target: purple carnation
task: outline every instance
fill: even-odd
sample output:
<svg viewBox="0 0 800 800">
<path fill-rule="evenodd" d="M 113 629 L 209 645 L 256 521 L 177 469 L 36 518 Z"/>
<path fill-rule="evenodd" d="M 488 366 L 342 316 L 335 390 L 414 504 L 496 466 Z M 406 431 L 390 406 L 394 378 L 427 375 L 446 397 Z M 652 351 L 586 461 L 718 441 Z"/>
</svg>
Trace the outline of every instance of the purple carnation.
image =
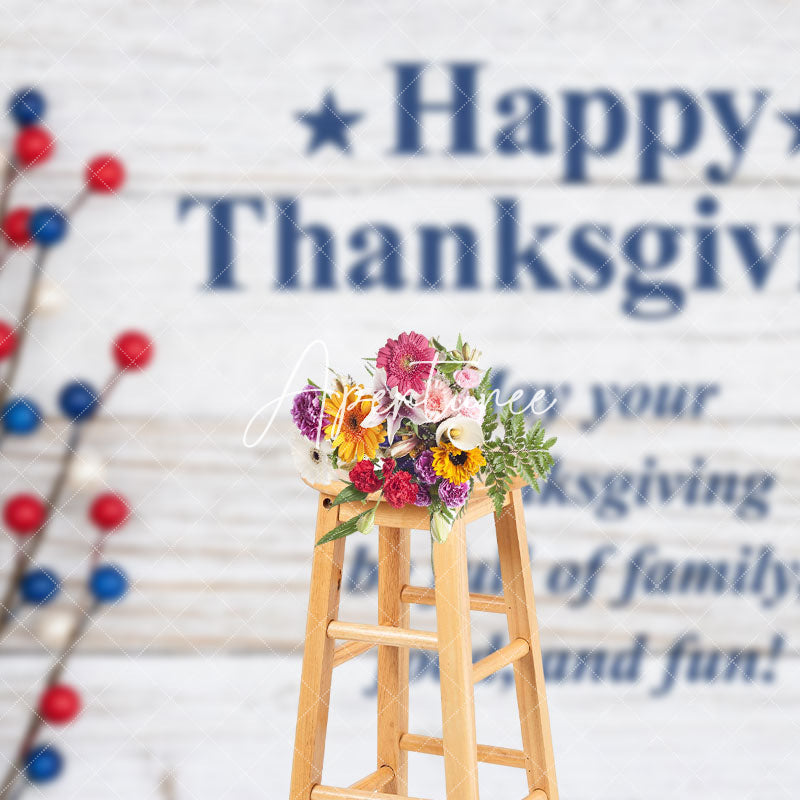
<svg viewBox="0 0 800 800">
<path fill-rule="evenodd" d="M 417 496 L 414 502 L 415 505 L 419 507 L 427 507 L 431 505 L 431 500 L 427 486 L 419 485 L 417 487 Z"/>
<path fill-rule="evenodd" d="M 470 490 L 470 486 L 469 482 L 459 483 L 452 483 L 447 480 L 442 480 L 438 488 L 438 492 L 441 499 L 448 508 L 458 508 L 464 505 L 468 498 Z"/>
<path fill-rule="evenodd" d="M 424 450 L 417 458 L 414 465 L 415 472 L 420 480 L 427 485 L 431 485 L 435 483 L 438 478 L 433 469 L 433 454 L 431 450 Z"/>
<path fill-rule="evenodd" d="M 318 432 L 330 423 L 329 417 L 322 412 L 322 391 L 308 384 L 303 390 L 294 397 L 291 412 L 292 418 L 300 432 L 311 441 L 316 441 Z M 323 417 L 322 425 L 320 429 L 320 417 Z"/>
</svg>

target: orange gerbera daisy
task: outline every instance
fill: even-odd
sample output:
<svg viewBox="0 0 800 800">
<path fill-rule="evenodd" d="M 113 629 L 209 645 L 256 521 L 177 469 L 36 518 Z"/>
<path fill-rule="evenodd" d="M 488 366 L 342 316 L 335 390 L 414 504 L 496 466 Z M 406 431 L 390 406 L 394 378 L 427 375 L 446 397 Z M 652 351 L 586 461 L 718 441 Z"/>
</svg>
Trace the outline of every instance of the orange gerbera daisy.
<svg viewBox="0 0 800 800">
<path fill-rule="evenodd" d="M 325 428 L 325 436 L 331 440 L 333 448 L 337 449 L 339 461 L 343 463 L 358 461 L 365 457 L 374 458 L 378 447 L 385 437 L 385 423 L 369 428 L 362 427 L 361 423 L 371 411 L 373 404 L 372 396 L 364 393 L 364 386 L 345 386 L 343 392 L 335 392 L 325 400 L 325 412 L 331 421 Z"/>
</svg>

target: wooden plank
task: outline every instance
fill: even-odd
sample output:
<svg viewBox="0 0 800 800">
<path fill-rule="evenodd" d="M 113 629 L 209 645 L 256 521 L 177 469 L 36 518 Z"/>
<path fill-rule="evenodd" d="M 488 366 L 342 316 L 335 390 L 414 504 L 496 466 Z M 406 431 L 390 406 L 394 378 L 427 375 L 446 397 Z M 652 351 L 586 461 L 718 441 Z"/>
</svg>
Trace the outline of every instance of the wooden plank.
<svg viewBox="0 0 800 800">
<path fill-rule="evenodd" d="M 349 788 L 364 791 L 380 792 L 385 790 L 386 788 L 394 778 L 394 771 L 388 766 L 385 765 L 378 768 L 377 770 L 352 784 Z"/>
<path fill-rule="evenodd" d="M 330 696 L 331 681 L 335 644 L 327 635 L 328 626 L 335 617 L 338 609 L 345 541 L 341 538 L 315 548 L 312 566 L 302 670 L 289 800 L 307 800 L 313 786 L 321 781 Z M 316 532 L 317 538 L 336 524 L 337 514 L 336 509 L 326 507 L 324 494 L 319 496 Z"/>
<path fill-rule="evenodd" d="M 526 757 L 523 751 L 505 747 L 477 744 L 478 761 L 480 762 L 525 769 Z M 415 734 L 404 734 L 400 740 L 400 748 L 408 751 L 442 756 L 444 752 L 444 746 L 441 738 Z"/>
<path fill-rule="evenodd" d="M 350 788 L 339 788 L 328 786 L 316 785 L 311 792 L 311 800 L 419 800 L 419 798 L 412 798 L 391 793 L 387 793 L 357 790 Z"/>
<path fill-rule="evenodd" d="M 378 767 L 388 765 L 394 773 L 386 791 L 401 795 L 408 793 L 408 755 L 399 748 L 400 736 L 408 731 L 409 711 L 409 649 L 382 645 L 378 648 L 377 689 L 377 753 Z M 410 608 L 401 598 L 401 588 L 408 583 L 410 575 L 410 529 L 379 527 L 378 625 L 407 629 L 410 621 Z"/>
<path fill-rule="evenodd" d="M 506 614 L 505 600 L 500 596 L 478 593 L 470 593 L 470 610 L 475 611 Z M 435 589 L 407 585 L 402 588 L 401 595 L 403 602 L 430 606 L 435 606 Z"/>
<path fill-rule="evenodd" d="M 505 646 L 497 650 L 474 664 L 473 669 L 473 682 L 477 683 L 493 674 L 508 665 L 515 662 L 530 652 L 530 646 L 525 639 L 517 638 Z"/>
<path fill-rule="evenodd" d="M 473 685 L 466 533 L 463 518 L 455 522 L 447 541 L 433 545 L 437 628 L 439 639 L 439 664 L 445 775 L 448 800 L 478 800 L 477 748 Z"/>
<path fill-rule="evenodd" d="M 409 629 L 398 629 L 391 626 L 383 626 L 337 621 L 329 623 L 327 635 L 331 639 L 345 639 L 350 641 L 367 642 L 376 645 L 390 645 L 395 647 L 424 649 L 433 650 L 437 649 L 437 634 L 433 632 Z"/>
<path fill-rule="evenodd" d="M 427 509 L 414 506 L 409 506 L 399 509 L 392 508 L 388 503 L 382 502 L 377 509 L 375 517 L 375 524 L 380 526 L 412 529 L 417 530 L 429 530 L 429 513 Z M 366 506 L 359 502 L 344 503 L 339 506 L 339 515 L 340 521 L 346 521 L 365 511 Z"/>
<path fill-rule="evenodd" d="M 414 530 L 430 530 L 430 515 L 427 509 L 414 506 L 407 506 L 400 509 L 393 508 L 385 502 L 380 502 L 376 510 L 375 524 L 381 526 L 407 528 Z M 493 513 L 493 504 L 482 483 L 478 482 L 471 496 L 462 520 L 468 523 Z M 339 507 L 339 521 L 346 521 L 362 513 L 366 507 L 362 502 L 343 503 Z M 317 490 L 343 488 L 346 484 L 338 482 L 321 486 L 308 484 Z M 527 484 L 520 478 L 514 478 L 511 485 L 519 488 Z M 368 502 L 376 501 L 379 496 L 375 493 L 367 498 Z M 504 503 L 510 502 L 510 492 Z"/>
<path fill-rule="evenodd" d="M 352 641 L 336 647 L 334 651 L 333 666 L 337 667 L 362 654 L 372 649 L 375 645 L 373 643 Z"/>
<path fill-rule="evenodd" d="M 521 491 L 517 490 L 512 493 L 512 501 L 495 520 L 497 541 L 503 584 L 503 594 L 506 602 L 509 637 L 512 642 L 520 637 L 530 643 L 529 653 L 514 663 L 514 672 L 524 752 L 528 755 L 527 772 L 529 790 L 543 789 L 550 800 L 558 800 L 555 765 L 545 687 L 545 682 L 530 566 Z"/>
<path fill-rule="evenodd" d="M 316 484 L 301 478 L 306 485 L 324 494 L 334 497 L 347 487 L 348 483 L 341 481 L 336 481 L 326 484 Z M 484 499 L 488 498 L 488 492 L 485 485 L 482 481 L 475 481 L 471 495 L 471 500 Z M 511 481 L 509 492 L 510 492 L 528 485 L 526 481 L 520 477 L 514 477 Z M 373 492 L 366 497 L 366 502 L 374 502 L 380 500 L 381 492 Z"/>
</svg>

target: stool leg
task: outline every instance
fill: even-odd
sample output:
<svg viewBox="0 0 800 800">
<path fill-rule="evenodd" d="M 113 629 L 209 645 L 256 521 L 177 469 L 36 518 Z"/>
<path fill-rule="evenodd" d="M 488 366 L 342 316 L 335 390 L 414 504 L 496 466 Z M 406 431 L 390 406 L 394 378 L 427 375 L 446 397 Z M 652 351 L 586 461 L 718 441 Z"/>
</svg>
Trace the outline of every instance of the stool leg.
<svg viewBox="0 0 800 800">
<path fill-rule="evenodd" d="M 290 800 L 309 800 L 313 786 L 321 781 L 335 642 L 327 637 L 327 625 L 337 616 L 338 610 L 345 542 L 344 537 L 315 548 L 312 567 L 306 632 L 290 792 Z M 315 542 L 338 523 L 338 507 L 326 508 L 324 502 L 327 498 L 321 494 L 318 512 Z"/>
<path fill-rule="evenodd" d="M 390 646 L 378 646 L 378 722 L 377 726 L 378 746 L 377 755 L 379 768 L 385 765 L 391 767 L 396 776 L 383 791 L 390 794 L 408 795 L 408 758 L 406 752 L 399 749 L 400 735 L 408 732 L 409 649 Z M 409 606 L 400 600 L 402 587 L 410 582 L 410 530 L 381 526 L 379 533 L 378 624 L 409 629 Z"/>
<path fill-rule="evenodd" d="M 526 755 L 528 784 L 530 791 L 543 790 L 549 800 L 558 800 L 555 766 L 546 695 L 541 651 L 531 575 L 521 491 L 516 489 L 511 496 L 511 502 L 495 520 L 499 555 L 510 639 L 523 638 L 530 643 L 530 653 L 513 664 L 524 751 Z"/>
<path fill-rule="evenodd" d="M 456 522 L 446 542 L 433 544 L 435 579 L 435 593 L 443 726 L 443 742 L 447 800 L 478 800 L 477 747 L 472 670 L 472 656 L 470 622 L 470 612 L 465 525 L 463 519 Z"/>
</svg>

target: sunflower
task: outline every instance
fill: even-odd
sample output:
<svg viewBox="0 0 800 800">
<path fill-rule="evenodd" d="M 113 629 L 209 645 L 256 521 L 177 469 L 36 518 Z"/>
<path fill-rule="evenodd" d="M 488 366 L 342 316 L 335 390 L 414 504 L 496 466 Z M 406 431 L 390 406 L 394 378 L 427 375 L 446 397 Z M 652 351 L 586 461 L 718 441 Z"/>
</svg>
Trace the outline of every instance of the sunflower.
<svg viewBox="0 0 800 800">
<path fill-rule="evenodd" d="M 363 386 L 345 386 L 342 392 L 335 392 L 325 400 L 325 413 L 331 419 L 324 429 L 326 437 L 331 440 L 333 448 L 338 450 L 338 457 L 341 462 L 348 463 L 361 460 L 365 456 L 371 459 L 375 457 L 378 446 L 385 436 L 385 427 L 383 423 L 375 427 L 365 428 L 360 425 L 371 411 L 373 404 L 372 396 L 363 394 Z"/>
<path fill-rule="evenodd" d="M 486 463 L 479 446 L 469 450 L 461 450 L 449 443 L 444 443 L 439 446 L 432 448 L 433 457 L 432 468 L 437 475 L 446 479 L 452 483 L 463 483 L 467 481 L 481 469 Z"/>
</svg>

